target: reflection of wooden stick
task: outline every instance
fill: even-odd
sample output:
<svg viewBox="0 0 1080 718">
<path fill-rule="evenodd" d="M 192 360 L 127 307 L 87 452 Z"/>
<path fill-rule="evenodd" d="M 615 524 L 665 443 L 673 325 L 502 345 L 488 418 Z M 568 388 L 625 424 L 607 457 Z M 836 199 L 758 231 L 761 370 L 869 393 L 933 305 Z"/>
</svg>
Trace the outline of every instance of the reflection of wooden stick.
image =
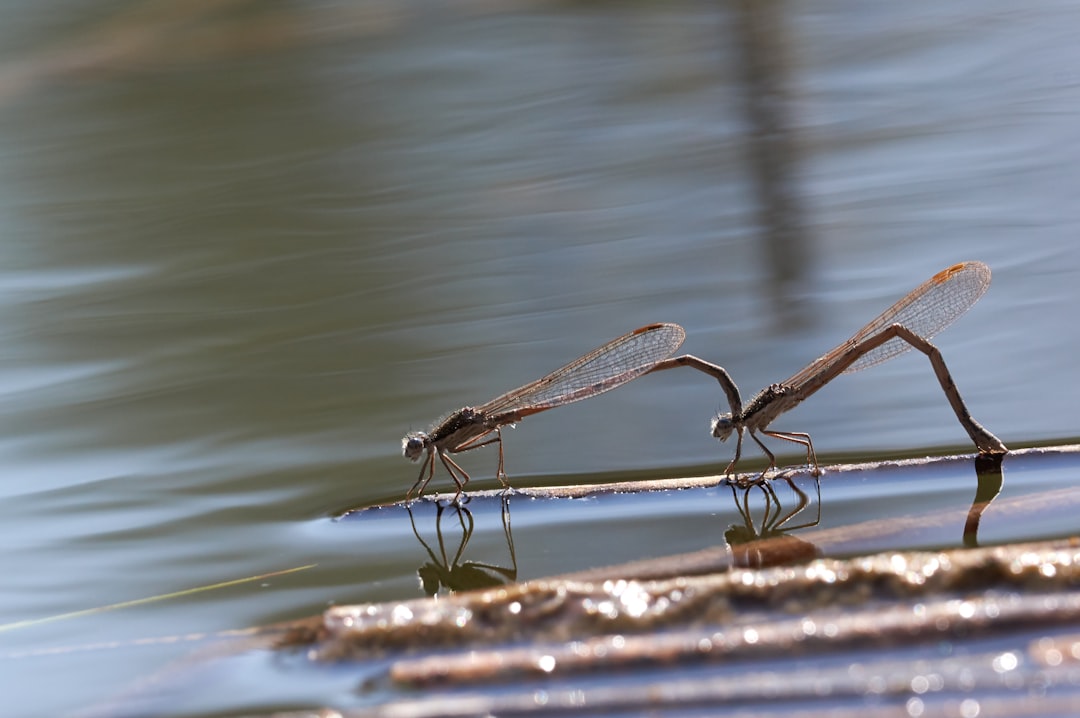
<svg viewBox="0 0 1080 718">
<path fill-rule="evenodd" d="M 768 470 L 775 467 L 775 455 L 756 437 L 756 432 L 797 443 L 806 447 L 808 462 L 817 474 L 819 468 L 811 440 L 807 433 L 771 431 L 767 427 L 782 414 L 792 409 L 841 374 L 873 366 L 914 348 L 927 355 L 943 390 L 958 419 L 982 455 L 1004 454 L 1008 449 L 999 439 L 974 420 L 963 401 L 940 352 L 928 339 L 960 317 L 982 296 L 990 283 L 990 269 L 982 262 L 965 262 L 943 270 L 915 289 L 861 329 L 853 336 L 784 382 L 767 387 L 741 407 L 738 389 L 727 372 L 721 367 L 689 355 L 667 359 L 656 364 L 651 371 L 659 371 L 681 366 L 689 366 L 716 378 L 727 396 L 731 410 L 713 420 L 712 435 L 723 441 L 734 431 L 737 435 L 735 456 L 724 471 L 730 475 L 740 458 L 744 431 L 748 432 L 769 458 Z"/>
</svg>

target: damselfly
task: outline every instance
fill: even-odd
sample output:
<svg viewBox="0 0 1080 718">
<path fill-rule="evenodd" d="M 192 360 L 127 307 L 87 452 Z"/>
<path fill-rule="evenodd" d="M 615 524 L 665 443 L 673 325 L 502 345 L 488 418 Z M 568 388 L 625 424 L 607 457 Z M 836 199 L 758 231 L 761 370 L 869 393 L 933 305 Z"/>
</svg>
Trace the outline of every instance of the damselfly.
<svg viewBox="0 0 1080 718">
<path fill-rule="evenodd" d="M 738 433 L 735 455 L 724 471 L 726 475 L 732 472 L 740 458 L 744 431 L 748 432 L 769 458 L 769 464 L 760 477 L 775 467 L 775 457 L 755 433 L 799 443 L 806 448 L 808 461 L 817 475 L 820 471 L 811 439 L 808 433 L 772 431 L 766 428 L 779 416 L 795 407 L 839 375 L 871 367 L 914 348 L 927 355 L 938 379 L 958 419 L 982 454 L 1002 454 L 1008 450 L 1000 440 L 972 418 L 959 393 L 940 352 L 928 339 L 951 324 L 962 315 L 984 294 L 990 283 L 990 268 L 981 262 L 970 261 L 954 265 L 936 274 L 890 307 L 844 342 L 784 382 L 770 385 L 742 406 L 738 388 L 724 368 L 690 355 L 671 358 L 657 363 L 650 371 L 659 371 L 679 366 L 690 366 L 711 375 L 719 381 L 728 399 L 731 412 L 717 416 L 712 422 L 712 435 L 724 442 L 733 432 Z"/>
<path fill-rule="evenodd" d="M 536 381 L 502 395 L 480 406 L 463 408 L 451 414 L 426 432 L 411 432 L 402 441 L 403 456 L 413 461 L 423 460 L 423 466 L 416 482 L 405 497 L 408 502 L 414 494 L 419 498 L 434 475 L 436 455 L 453 478 L 459 496 L 470 477 L 449 455 L 495 443 L 499 445 L 497 477 L 507 487 L 500 427 L 515 423 L 527 416 L 583 399 L 593 397 L 622 385 L 647 372 L 678 349 L 685 337 L 685 331 L 677 324 L 659 323 L 643 327 L 611 341 Z"/>
</svg>

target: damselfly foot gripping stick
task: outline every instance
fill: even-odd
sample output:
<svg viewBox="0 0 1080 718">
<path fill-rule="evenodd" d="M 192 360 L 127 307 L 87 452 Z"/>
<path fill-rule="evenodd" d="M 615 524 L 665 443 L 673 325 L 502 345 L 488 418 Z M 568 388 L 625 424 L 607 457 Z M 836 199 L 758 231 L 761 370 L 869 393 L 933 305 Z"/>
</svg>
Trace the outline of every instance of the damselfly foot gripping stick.
<svg viewBox="0 0 1080 718">
<path fill-rule="evenodd" d="M 716 378 L 727 396 L 731 412 L 717 416 L 712 423 L 712 435 L 724 442 L 734 431 L 737 435 L 736 454 L 723 473 L 730 475 L 740 458 L 744 432 L 748 432 L 769 458 L 769 465 L 758 478 L 763 478 L 776 464 L 775 456 L 757 436 L 756 432 L 802 445 L 815 474 L 821 474 L 809 434 L 801 432 L 781 432 L 767 429 L 774 420 L 806 399 L 839 375 L 874 366 L 914 348 L 926 354 L 958 419 L 982 454 L 1003 454 L 1008 450 L 1000 440 L 972 418 L 959 393 L 939 350 L 928 340 L 964 314 L 983 294 L 990 284 L 991 274 L 989 267 L 981 262 L 971 261 L 954 265 L 936 274 L 893 305 L 847 340 L 787 380 L 764 389 L 743 406 L 737 387 L 725 369 L 690 355 L 661 360 L 650 371 L 659 371 L 679 366 L 690 366 Z"/>
<path fill-rule="evenodd" d="M 406 501 L 421 496 L 434 475 L 436 455 L 448 471 L 457 488 L 458 499 L 470 477 L 449 455 L 495 443 L 499 445 L 497 477 L 507 487 L 500 428 L 515 423 L 532 414 L 598 395 L 622 385 L 646 373 L 677 350 L 685 338 L 685 331 L 677 324 L 661 323 L 646 326 L 613 340 L 536 381 L 502 395 L 480 406 L 462 408 L 439 422 L 428 432 L 411 432 L 402 441 L 403 456 L 413 461 L 424 460 L 419 477 L 406 496 Z"/>
</svg>

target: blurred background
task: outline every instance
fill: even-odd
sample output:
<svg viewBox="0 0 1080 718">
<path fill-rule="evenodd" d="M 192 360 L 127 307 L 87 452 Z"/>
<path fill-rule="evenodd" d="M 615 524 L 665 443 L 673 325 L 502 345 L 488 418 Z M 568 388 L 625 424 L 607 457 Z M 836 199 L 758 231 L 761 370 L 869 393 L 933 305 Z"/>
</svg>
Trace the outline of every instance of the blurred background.
<svg viewBox="0 0 1080 718">
<path fill-rule="evenodd" d="M 425 557 L 404 514 L 381 512 L 357 528 L 328 518 L 348 508 L 400 500 L 419 470 L 400 456 L 401 437 L 464 405 L 484 402 L 640 325 L 669 320 L 687 328 L 684 350 L 727 367 L 746 396 L 797 371 L 931 275 L 960 260 L 981 259 L 994 269 L 994 284 L 974 310 L 936 339 L 974 416 L 1013 448 L 1070 441 L 1080 434 L 1076 413 L 1080 124 L 1080 3 L 1062 1 L 862 4 L 849 1 L 624 3 L 161 0 L 5 0 L 0 28 L 0 524 L 0 690 L 22 716 L 107 704 L 190 650 L 181 646 L 131 648 L 134 639 L 238 628 L 317 613 L 331 603 L 421 596 L 415 572 Z M 515 487 L 716 472 L 732 454 L 707 434 L 724 398 L 708 377 L 675 371 L 647 377 L 602 397 L 530 418 L 504 436 L 508 472 Z M 812 433 L 820 460 L 973 451 L 922 355 L 912 353 L 873 370 L 840 378 L 774 427 Z M 287 666 L 247 666 L 250 691 L 177 691 L 172 708 L 192 713 L 279 705 L 266 674 L 295 679 L 284 703 L 341 699 L 355 677 L 328 686 Z M 320 568 L 271 581 L 63 621 L 23 622 L 309 564 Z M 584 567 L 558 563 L 543 542 L 516 539 L 539 557 L 518 578 Z M 494 488 L 494 450 L 462 456 L 478 487 Z M 691 549 L 633 515 L 649 552 Z M 577 520 L 570 505 L 532 518 L 525 532 Z M 581 563 L 612 564 L 600 539 Z M 503 539 L 497 509 L 488 528 L 496 545 Z M 797 448 L 777 447 L 788 462 L 800 462 Z"/>
</svg>

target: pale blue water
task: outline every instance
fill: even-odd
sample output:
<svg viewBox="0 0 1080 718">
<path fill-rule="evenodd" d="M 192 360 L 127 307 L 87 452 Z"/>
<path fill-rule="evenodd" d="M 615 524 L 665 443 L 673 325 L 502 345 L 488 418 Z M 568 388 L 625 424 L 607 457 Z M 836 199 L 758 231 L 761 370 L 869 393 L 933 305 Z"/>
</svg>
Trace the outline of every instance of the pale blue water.
<svg viewBox="0 0 1080 718">
<path fill-rule="evenodd" d="M 10 2 L 0 27 L 0 460 L 3 467 L 0 626 L 312 564 L 319 568 L 189 597 L 0 633 L 0 688 L 17 715 L 53 714 L 114 699 L 188 651 L 189 645 L 105 648 L 100 643 L 232 629 L 316 613 L 328 604 L 419 596 L 416 569 L 427 556 L 399 511 L 348 529 L 326 518 L 351 507 L 399 499 L 419 470 L 400 456 L 400 437 L 461 406 L 484 401 L 639 325 L 672 320 L 688 329 L 684 350 L 725 365 L 746 395 L 792 374 L 930 275 L 957 261 L 980 258 L 994 269 L 994 283 L 982 302 L 937 340 L 974 416 L 1013 447 L 1075 438 L 1078 336 L 1072 317 L 1080 296 L 1076 172 L 1080 162 L 1080 79 L 1073 33 L 1080 11 L 1073 3 L 862 6 L 824 1 L 789 8 L 794 120 L 804 152 L 796 183 L 805 204 L 810 261 L 795 296 L 805 322 L 783 328 L 756 215 L 729 13 L 712 5 L 492 8 L 403 10 L 324 3 L 214 9 L 67 2 L 49 6 Z M 584 403 L 532 417 L 506 435 L 507 468 L 516 485 L 578 483 L 640 470 L 654 477 L 718 471 L 732 450 L 708 437 L 708 421 L 723 399 L 705 377 L 669 371 Z M 821 459 L 972 450 L 922 356 L 915 354 L 837 381 L 775 426 L 812 432 Z M 589 503 L 565 502 L 536 513 L 514 510 L 515 533 L 563 531 L 566 543 L 529 541 L 520 579 L 699 547 L 708 516 L 656 523 L 631 503 L 610 519 L 635 530 L 600 529 Z M 226 696 L 208 688 L 192 712 L 276 706 L 275 685 L 301 686 L 311 702 L 332 701 L 351 683 L 285 665 L 286 680 L 240 669 Z M 501 525 L 476 530 L 474 561 L 504 562 Z M 461 461 L 489 489 L 495 453 L 481 450 Z M 830 521 L 855 521 L 860 503 L 838 501 Z M 934 506 L 935 496 L 913 486 L 910 495 Z M 996 528 L 987 516 L 986 535 L 1024 538 Z"/>
</svg>

